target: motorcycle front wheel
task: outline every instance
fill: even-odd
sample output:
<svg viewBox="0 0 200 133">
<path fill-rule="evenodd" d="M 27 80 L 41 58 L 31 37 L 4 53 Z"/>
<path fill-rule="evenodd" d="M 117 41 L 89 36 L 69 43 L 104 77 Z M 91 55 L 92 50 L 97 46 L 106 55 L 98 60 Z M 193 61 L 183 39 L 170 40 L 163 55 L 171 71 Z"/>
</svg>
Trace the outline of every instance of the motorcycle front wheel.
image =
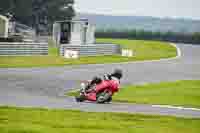
<svg viewBox="0 0 200 133">
<path fill-rule="evenodd" d="M 76 101 L 77 102 L 81 102 L 85 101 L 85 96 L 84 95 L 80 95 L 75 97 Z"/>
</svg>

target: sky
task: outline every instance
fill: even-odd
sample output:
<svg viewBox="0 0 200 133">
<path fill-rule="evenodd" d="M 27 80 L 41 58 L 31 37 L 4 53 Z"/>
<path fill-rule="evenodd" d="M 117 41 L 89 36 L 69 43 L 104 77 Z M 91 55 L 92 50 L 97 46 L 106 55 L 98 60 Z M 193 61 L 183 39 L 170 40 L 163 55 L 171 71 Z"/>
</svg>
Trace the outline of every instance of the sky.
<svg viewBox="0 0 200 133">
<path fill-rule="evenodd" d="M 142 16 L 148 16 L 159 17 L 164 18 L 162 17 L 177 18 L 185 18 L 196 19 L 200 20 L 200 0 L 75 0 L 75 4 L 74 7 L 77 12 L 86 13 L 106 14 L 113 15 L 121 15 Z"/>
</svg>

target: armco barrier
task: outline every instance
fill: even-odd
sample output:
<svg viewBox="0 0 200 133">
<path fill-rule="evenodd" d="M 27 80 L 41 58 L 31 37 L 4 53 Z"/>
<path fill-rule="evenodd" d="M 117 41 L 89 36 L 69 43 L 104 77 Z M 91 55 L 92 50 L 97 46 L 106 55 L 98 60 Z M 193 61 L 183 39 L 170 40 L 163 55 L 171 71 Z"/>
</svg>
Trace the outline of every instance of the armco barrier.
<svg viewBox="0 0 200 133">
<path fill-rule="evenodd" d="M 0 56 L 21 56 L 28 55 L 26 56 L 37 55 L 48 55 L 48 44 L 46 43 L 33 43 L 17 42 L 0 42 Z"/>
<path fill-rule="evenodd" d="M 110 55 L 119 54 L 121 53 L 121 49 L 120 45 L 112 44 L 103 44 L 87 45 L 78 45 L 62 44 L 60 47 L 60 55 L 63 56 L 64 56 L 64 52 L 66 49 L 71 50 L 77 51 L 79 52 L 79 56 L 88 56 L 105 55 Z"/>
</svg>

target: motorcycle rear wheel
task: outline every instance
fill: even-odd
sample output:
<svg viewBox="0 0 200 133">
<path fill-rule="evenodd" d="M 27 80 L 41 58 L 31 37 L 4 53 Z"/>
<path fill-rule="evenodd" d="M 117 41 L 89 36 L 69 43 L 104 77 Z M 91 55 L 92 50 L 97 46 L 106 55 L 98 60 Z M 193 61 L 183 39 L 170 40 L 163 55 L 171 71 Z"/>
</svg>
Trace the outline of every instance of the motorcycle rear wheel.
<svg viewBox="0 0 200 133">
<path fill-rule="evenodd" d="M 101 94 L 97 95 L 97 103 L 103 104 L 104 103 L 113 101 L 112 100 L 112 96 L 110 96 L 110 94 L 106 92 L 102 92 L 104 93 L 99 93 Z"/>
</svg>

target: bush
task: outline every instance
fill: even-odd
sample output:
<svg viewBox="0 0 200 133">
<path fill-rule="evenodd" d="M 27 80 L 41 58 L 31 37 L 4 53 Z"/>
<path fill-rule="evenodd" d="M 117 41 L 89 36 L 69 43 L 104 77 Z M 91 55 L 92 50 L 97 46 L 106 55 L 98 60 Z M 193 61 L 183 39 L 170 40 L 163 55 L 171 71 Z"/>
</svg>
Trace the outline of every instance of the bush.
<svg viewBox="0 0 200 133">
<path fill-rule="evenodd" d="M 23 42 L 23 36 L 20 34 L 15 34 L 11 36 L 8 38 L 12 38 L 10 39 L 14 42 Z"/>
<path fill-rule="evenodd" d="M 13 38 L 0 38 L 0 42 L 14 42 Z"/>
<path fill-rule="evenodd" d="M 126 39 L 143 40 L 150 40 L 167 41 L 179 43 L 185 43 L 200 44 L 200 33 L 192 33 L 188 34 L 182 33 L 170 32 L 172 31 L 164 32 L 155 32 L 140 30 L 136 30 L 132 29 L 134 30 L 127 30 L 129 31 L 123 30 L 119 31 L 115 30 L 111 30 L 101 31 L 102 30 L 96 31 L 95 36 L 98 38 L 119 38 Z"/>
</svg>

